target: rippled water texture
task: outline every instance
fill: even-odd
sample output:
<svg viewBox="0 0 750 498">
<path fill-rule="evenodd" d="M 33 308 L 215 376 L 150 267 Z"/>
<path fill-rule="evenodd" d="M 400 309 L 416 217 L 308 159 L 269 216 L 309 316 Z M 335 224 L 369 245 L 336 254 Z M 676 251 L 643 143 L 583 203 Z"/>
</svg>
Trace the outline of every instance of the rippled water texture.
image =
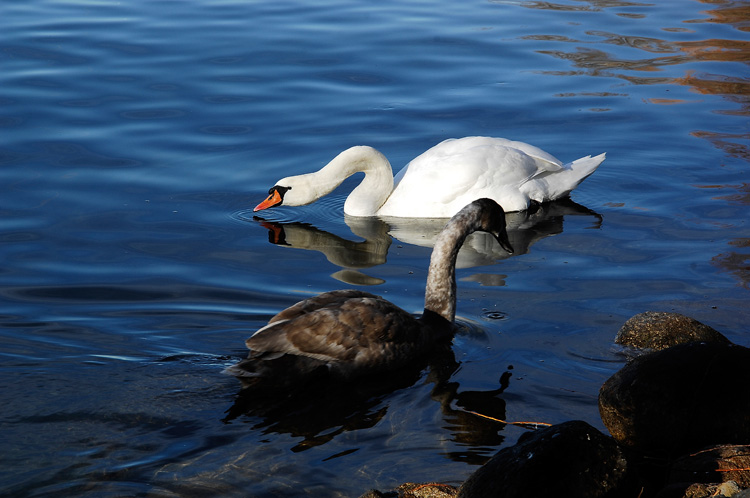
<svg viewBox="0 0 750 498">
<path fill-rule="evenodd" d="M 498 450 L 514 443 L 526 429 L 502 425 L 467 413 L 473 411 L 512 421 L 560 422 L 580 418 L 602 429 L 595 403 L 599 387 L 625 361 L 611 343 L 624 320 L 644 310 L 676 311 L 695 317 L 747 346 L 750 279 L 748 209 L 750 10 L 745 2 L 491 1 L 396 2 L 62 1 L 0 2 L 0 280 L 0 430 L 0 494 L 11 496 L 357 496 L 370 488 L 390 489 L 405 481 L 460 482 Z M 430 241 L 442 223 L 352 219 L 342 216 L 343 200 L 359 179 L 349 179 L 332 195 L 308 207 L 274 209 L 256 219 L 251 211 L 278 178 L 315 170 L 351 144 L 369 144 L 385 153 L 396 169 L 442 139 L 468 135 L 502 136 L 535 144 L 565 161 L 607 151 L 605 163 L 573 193 L 572 202 L 549 205 L 532 214 L 508 216 L 516 253 L 510 258 L 485 237 L 473 236 L 460 256 L 458 316 L 461 327 L 450 358 L 437 358 L 428 368 L 393 383 L 358 386 L 358 390 L 321 392 L 277 406 L 242 399 L 238 382 L 220 371 L 246 354 L 244 339 L 279 310 L 313 293 L 353 286 L 381 294 L 413 313 L 421 312 Z"/>
</svg>

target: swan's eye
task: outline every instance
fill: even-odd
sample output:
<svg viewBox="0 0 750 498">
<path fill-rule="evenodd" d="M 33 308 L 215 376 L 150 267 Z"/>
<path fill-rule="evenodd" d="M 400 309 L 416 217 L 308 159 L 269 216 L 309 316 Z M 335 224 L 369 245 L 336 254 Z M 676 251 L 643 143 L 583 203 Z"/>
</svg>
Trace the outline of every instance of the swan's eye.
<svg viewBox="0 0 750 498">
<path fill-rule="evenodd" d="M 271 187 L 268 191 L 268 195 L 273 195 L 276 191 L 283 199 L 283 196 L 286 192 L 287 191 L 292 189 L 292 187 L 288 187 L 278 186 L 279 185 Z"/>
</svg>

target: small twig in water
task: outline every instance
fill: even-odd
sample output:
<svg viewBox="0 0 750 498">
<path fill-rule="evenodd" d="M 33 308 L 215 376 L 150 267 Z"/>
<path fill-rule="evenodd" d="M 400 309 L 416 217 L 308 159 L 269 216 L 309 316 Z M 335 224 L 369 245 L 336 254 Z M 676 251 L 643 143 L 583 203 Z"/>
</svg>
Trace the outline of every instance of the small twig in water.
<svg viewBox="0 0 750 498">
<path fill-rule="evenodd" d="M 467 412 L 477 416 L 491 420 L 508 425 L 513 425 L 523 427 L 529 429 L 535 430 L 542 426 L 548 427 L 553 425 L 552 424 L 541 422 L 527 422 L 523 421 L 519 422 L 510 422 L 500 419 L 489 416 L 477 412 L 471 411 Z"/>
</svg>

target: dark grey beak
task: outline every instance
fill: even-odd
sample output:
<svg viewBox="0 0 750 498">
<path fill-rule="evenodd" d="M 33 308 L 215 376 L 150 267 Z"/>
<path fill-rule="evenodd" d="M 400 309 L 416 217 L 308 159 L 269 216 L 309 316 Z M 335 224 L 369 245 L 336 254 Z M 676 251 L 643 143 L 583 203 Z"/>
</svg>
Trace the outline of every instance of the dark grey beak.
<svg viewBox="0 0 750 498">
<path fill-rule="evenodd" d="M 514 254 L 514 250 L 509 241 L 506 230 L 502 230 L 502 232 L 497 233 L 493 233 L 494 236 L 503 249 L 510 254 Z"/>
</svg>

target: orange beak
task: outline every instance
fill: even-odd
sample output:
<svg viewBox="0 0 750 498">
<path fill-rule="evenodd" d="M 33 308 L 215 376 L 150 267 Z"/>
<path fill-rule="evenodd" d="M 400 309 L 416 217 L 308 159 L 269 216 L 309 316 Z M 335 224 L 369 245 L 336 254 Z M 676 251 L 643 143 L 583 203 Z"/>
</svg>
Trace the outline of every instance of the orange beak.
<svg viewBox="0 0 750 498">
<path fill-rule="evenodd" d="M 282 198 L 277 189 L 271 189 L 270 195 L 263 201 L 254 208 L 254 212 L 255 212 L 269 208 L 282 204 Z"/>
</svg>

